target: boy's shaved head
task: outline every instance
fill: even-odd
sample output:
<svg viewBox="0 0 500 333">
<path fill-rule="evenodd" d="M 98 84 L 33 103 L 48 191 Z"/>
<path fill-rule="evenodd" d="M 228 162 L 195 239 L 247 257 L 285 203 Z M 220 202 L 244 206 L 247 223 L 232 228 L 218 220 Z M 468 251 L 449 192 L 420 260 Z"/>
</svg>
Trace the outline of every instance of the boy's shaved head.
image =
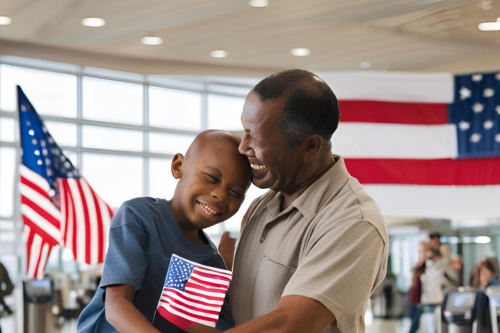
<svg viewBox="0 0 500 333">
<path fill-rule="evenodd" d="M 237 152 L 241 139 L 227 131 L 215 130 L 209 130 L 201 133 L 195 138 L 185 155 L 176 154 L 172 163 L 172 175 L 179 180 L 171 204 L 181 228 L 190 229 L 201 229 L 223 221 L 227 219 L 236 213 L 244 199 L 246 191 L 250 185 L 252 173 L 247 157 Z"/>
<path fill-rule="evenodd" d="M 235 152 L 239 154 L 238 152 L 238 148 L 241 141 L 237 136 L 229 132 L 220 130 L 206 130 L 197 135 L 193 142 L 191 144 L 186 153 L 185 158 L 188 159 L 201 153 L 202 153 L 205 146 L 208 145 L 226 144 L 235 147 Z M 247 160 L 246 156 L 240 155 L 243 159 Z"/>
</svg>

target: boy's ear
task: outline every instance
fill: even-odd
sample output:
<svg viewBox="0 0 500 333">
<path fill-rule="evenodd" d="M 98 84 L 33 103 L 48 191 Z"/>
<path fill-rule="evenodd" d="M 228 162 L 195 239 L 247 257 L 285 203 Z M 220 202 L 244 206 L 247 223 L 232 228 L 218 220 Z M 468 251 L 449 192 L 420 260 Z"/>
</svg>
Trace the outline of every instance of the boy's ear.
<svg viewBox="0 0 500 333">
<path fill-rule="evenodd" d="M 171 166 L 171 170 L 172 176 L 176 179 L 180 179 L 182 175 L 182 164 L 183 166 L 184 157 L 182 154 L 178 153 L 174 156 Z"/>
</svg>

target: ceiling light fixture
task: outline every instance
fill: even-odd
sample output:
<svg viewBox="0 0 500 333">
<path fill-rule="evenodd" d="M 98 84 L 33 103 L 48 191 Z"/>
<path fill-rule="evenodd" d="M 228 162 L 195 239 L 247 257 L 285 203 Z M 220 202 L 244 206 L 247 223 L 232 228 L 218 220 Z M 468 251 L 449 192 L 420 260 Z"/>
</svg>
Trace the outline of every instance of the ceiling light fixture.
<svg viewBox="0 0 500 333">
<path fill-rule="evenodd" d="M 141 38 L 141 42 L 146 45 L 155 46 L 159 45 L 163 43 L 163 39 L 159 37 L 153 36 L 148 36 Z"/>
<path fill-rule="evenodd" d="M 367 61 L 362 61 L 364 62 L 360 62 L 358 65 L 359 68 L 361 69 L 365 69 L 365 70 L 370 68 L 371 67 L 371 63 Z"/>
<path fill-rule="evenodd" d="M 106 23 L 104 19 L 95 17 L 90 17 L 88 18 L 84 18 L 81 22 L 81 23 L 83 26 L 92 27 L 101 27 L 105 25 Z"/>
<path fill-rule="evenodd" d="M 484 31 L 500 31 L 500 22 L 496 21 L 498 22 L 484 22 L 479 24 L 478 26 L 479 30 Z"/>
<path fill-rule="evenodd" d="M 225 58 L 229 55 L 228 54 L 225 50 L 215 50 L 210 52 L 210 56 L 213 58 L 219 58 L 217 59 Z"/>
<path fill-rule="evenodd" d="M 12 23 L 12 19 L 10 17 L 4 16 L 0 16 L 0 25 L 8 25 Z"/>
<path fill-rule="evenodd" d="M 269 5 L 269 1 L 267 0 L 250 0 L 249 3 L 249 4 L 251 7 L 260 8 L 267 7 Z"/>
<path fill-rule="evenodd" d="M 307 48 L 294 48 L 291 50 L 291 54 L 294 56 L 299 57 L 304 57 L 310 55 L 311 51 Z"/>
</svg>

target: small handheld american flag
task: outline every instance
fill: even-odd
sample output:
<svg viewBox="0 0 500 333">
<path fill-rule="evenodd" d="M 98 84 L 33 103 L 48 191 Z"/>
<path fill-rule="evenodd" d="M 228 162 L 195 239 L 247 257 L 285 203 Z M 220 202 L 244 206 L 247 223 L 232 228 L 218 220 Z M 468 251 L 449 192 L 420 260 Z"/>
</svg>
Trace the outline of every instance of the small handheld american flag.
<svg viewBox="0 0 500 333">
<path fill-rule="evenodd" d="M 18 85 L 18 100 L 22 159 L 19 171 L 20 179 L 21 208 L 27 245 L 27 278 L 43 278 L 46 261 L 53 246 L 60 244 L 71 250 L 76 260 L 83 263 L 96 264 L 104 261 L 107 235 L 113 212 L 105 202 L 97 195 L 62 151 L 52 137 L 34 108 L 20 87 Z"/>
<path fill-rule="evenodd" d="M 173 254 L 171 259 L 162 294 L 157 309 L 158 313 L 167 320 L 181 328 L 185 329 L 196 324 L 201 324 L 212 327 L 216 325 L 232 275 L 230 271 L 202 265 L 185 259 L 175 254 Z"/>
</svg>

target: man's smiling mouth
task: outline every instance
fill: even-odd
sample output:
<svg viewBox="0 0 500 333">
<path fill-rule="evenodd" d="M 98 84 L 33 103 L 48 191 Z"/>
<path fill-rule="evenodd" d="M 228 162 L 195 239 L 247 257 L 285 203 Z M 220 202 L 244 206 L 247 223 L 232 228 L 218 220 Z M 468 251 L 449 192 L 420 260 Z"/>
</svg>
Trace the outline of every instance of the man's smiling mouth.
<svg viewBox="0 0 500 333">
<path fill-rule="evenodd" d="M 252 169 L 255 170 L 262 170 L 266 168 L 268 168 L 264 165 L 250 164 Z"/>
</svg>

